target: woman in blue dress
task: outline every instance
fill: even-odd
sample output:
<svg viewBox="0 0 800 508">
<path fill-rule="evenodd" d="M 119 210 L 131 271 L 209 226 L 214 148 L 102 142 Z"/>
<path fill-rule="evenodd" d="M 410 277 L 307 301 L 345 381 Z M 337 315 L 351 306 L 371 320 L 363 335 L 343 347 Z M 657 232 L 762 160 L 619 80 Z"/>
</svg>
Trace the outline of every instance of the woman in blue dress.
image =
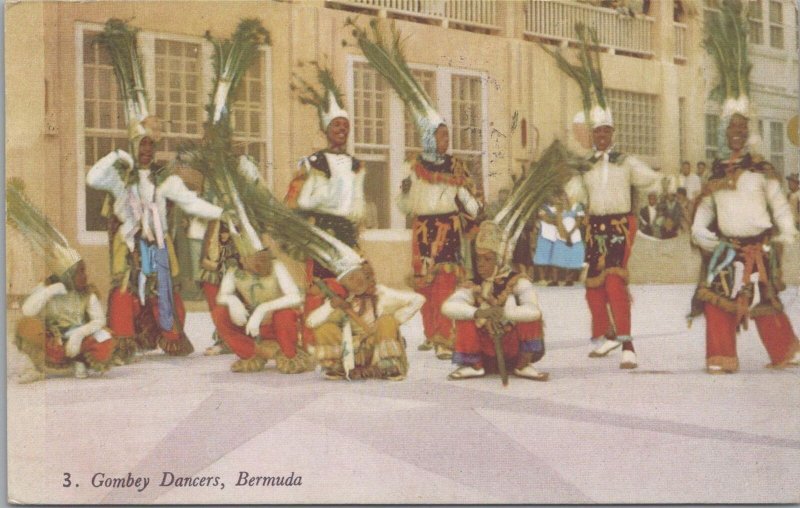
<svg viewBox="0 0 800 508">
<path fill-rule="evenodd" d="M 552 285 L 558 285 L 558 275 L 557 270 L 553 265 L 553 253 L 558 234 L 557 221 L 558 223 L 558 213 L 556 207 L 552 198 L 541 207 L 538 213 L 538 232 L 535 252 L 533 260 L 536 281 L 543 281 Z"/>
<path fill-rule="evenodd" d="M 557 224 L 557 235 L 552 250 L 551 265 L 560 272 L 560 279 L 564 280 L 566 286 L 572 286 L 579 277 L 584 263 L 585 248 L 582 239 L 581 228 L 585 213 L 583 207 L 580 203 L 571 204 L 566 194 L 562 192 L 555 199 L 557 213 L 559 217 Z"/>
</svg>

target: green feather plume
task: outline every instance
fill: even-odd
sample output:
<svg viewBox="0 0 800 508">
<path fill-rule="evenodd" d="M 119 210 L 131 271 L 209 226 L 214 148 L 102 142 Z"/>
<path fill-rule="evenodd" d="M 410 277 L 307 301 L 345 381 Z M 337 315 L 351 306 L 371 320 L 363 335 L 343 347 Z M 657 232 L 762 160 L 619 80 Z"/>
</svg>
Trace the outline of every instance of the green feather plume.
<svg viewBox="0 0 800 508">
<path fill-rule="evenodd" d="M 121 97 L 125 104 L 126 124 L 130 126 L 146 117 L 148 113 L 147 98 L 142 61 L 138 51 L 136 37 L 139 29 L 128 25 L 125 21 L 115 18 L 111 18 L 106 22 L 103 32 L 97 35 L 94 43 L 102 45 L 109 53 Z"/>
<path fill-rule="evenodd" d="M 32 203 L 26 194 L 24 182 L 19 178 L 12 178 L 7 183 L 6 196 L 7 222 L 17 229 L 33 246 L 43 254 L 49 251 L 55 244 L 64 248 L 69 248 L 68 242 L 62 233 L 53 226 L 42 211 Z"/>
<path fill-rule="evenodd" d="M 580 64 L 576 65 L 569 63 L 560 51 L 554 51 L 539 43 L 539 47 L 554 59 L 561 70 L 576 82 L 580 89 L 586 122 L 590 121 L 590 115 L 595 99 L 600 107 L 605 109 L 607 105 L 606 101 L 601 68 L 599 58 L 599 53 L 595 48 L 599 47 L 599 41 L 596 30 L 579 22 L 575 24 L 575 32 L 580 43 L 578 55 Z"/>
<path fill-rule="evenodd" d="M 747 53 L 747 34 L 748 28 L 746 10 L 740 0 L 722 0 L 719 12 L 712 11 L 707 14 L 705 21 L 705 29 L 706 35 L 703 41 L 703 46 L 713 59 L 716 64 L 719 76 L 719 83 L 710 93 L 710 98 L 721 102 L 728 98 L 737 98 L 743 96 L 749 96 L 750 91 L 749 76 L 752 66 Z"/>
<path fill-rule="evenodd" d="M 294 91 L 298 92 L 298 99 L 301 104 L 314 106 L 318 110 L 318 114 L 321 120 L 324 115 L 329 109 L 328 94 L 332 94 L 338 104 L 344 104 L 344 95 L 336 82 L 330 69 L 321 65 L 316 61 L 311 61 L 307 63 L 314 67 L 317 79 L 322 87 L 321 91 L 309 82 L 297 74 L 293 74 L 293 78 L 295 82 L 290 84 L 290 88 Z M 325 131 L 325 126 L 320 125 L 321 129 Z M 302 62 L 297 66 L 302 67 Z"/>
<path fill-rule="evenodd" d="M 385 34 L 376 19 L 371 20 L 368 29 L 361 28 L 349 17 L 345 26 L 352 26 L 352 33 L 363 53 L 371 65 L 385 78 L 409 109 L 418 129 L 424 154 L 432 155 L 436 153 L 435 131 L 444 121 L 434 107 L 433 102 L 424 89 L 416 80 L 406 62 L 404 51 L 404 40 L 392 24 L 390 34 Z"/>
<path fill-rule="evenodd" d="M 249 215 L 253 219 L 255 228 L 268 235 L 280 245 L 282 249 L 295 259 L 301 261 L 311 258 L 324 267 L 334 273 L 340 273 L 342 266 L 342 261 L 346 259 L 353 260 L 359 259 L 358 253 L 329 234 L 311 224 L 274 197 L 264 184 L 255 184 L 237 171 L 236 185 L 240 190 L 240 195 Z"/>
<path fill-rule="evenodd" d="M 586 164 L 585 159 L 579 157 L 567 149 L 565 145 L 556 139 L 545 150 L 540 158 L 532 164 L 522 179 L 515 183 L 515 187 L 506 202 L 493 220 L 500 228 L 502 232 L 503 250 L 505 258 L 498 261 L 501 266 L 507 263 L 519 238 L 530 218 L 544 203 L 547 198 L 553 195 L 564 186 L 567 181 L 578 169 Z"/>
<path fill-rule="evenodd" d="M 214 48 L 213 67 L 215 72 L 212 90 L 214 90 L 208 110 L 210 118 L 214 124 L 220 121 L 223 111 L 227 111 L 227 101 L 230 96 L 234 96 L 237 89 L 243 77 L 257 56 L 261 45 L 270 44 L 270 34 L 263 26 L 259 19 L 249 18 L 241 20 L 231 39 L 218 39 L 213 37 L 210 32 L 206 32 L 205 36 L 212 44 Z"/>
</svg>

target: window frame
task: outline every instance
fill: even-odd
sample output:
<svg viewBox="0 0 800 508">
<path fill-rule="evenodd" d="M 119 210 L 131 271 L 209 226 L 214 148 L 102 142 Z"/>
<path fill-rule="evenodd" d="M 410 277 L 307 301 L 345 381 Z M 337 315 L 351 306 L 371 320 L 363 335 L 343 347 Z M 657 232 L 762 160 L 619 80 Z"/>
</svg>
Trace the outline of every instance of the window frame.
<svg viewBox="0 0 800 508">
<path fill-rule="evenodd" d="M 488 103 L 488 74 L 484 71 L 417 63 L 409 63 L 410 70 L 430 71 L 434 74 L 438 111 L 451 127 L 452 120 L 452 86 L 453 76 L 478 77 L 481 81 L 481 182 L 484 189 L 488 189 L 488 178 L 489 168 L 488 145 L 489 112 Z M 390 192 L 399 189 L 404 176 L 403 169 L 407 147 L 405 141 L 405 106 L 394 90 L 390 88 L 388 124 L 389 128 L 388 138 L 389 152 L 387 162 L 389 172 Z M 405 227 L 405 217 L 392 201 L 390 205 L 390 228 L 378 229 L 367 229 L 362 232 L 362 238 L 367 241 L 406 241 L 411 239 L 411 231 Z M 368 63 L 367 59 L 361 55 L 347 54 L 345 65 L 346 99 L 348 110 L 353 112 L 353 122 L 355 122 L 354 105 L 355 101 L 354 88 L 354 64 L 359 63 Z M 348 139 L 348 152 L 357 156 L 355 138 L 352 132 Z M 453 153 L 452 142 L 448 153 Z"/>
<path fill-rule="evenodd" d="M 77 176 L 77 242 L 82 245 L 108 245 L 108 231 L 89 231 L 86 226 L 87 211 L 86 194 L 86 157 L 85 142 L 87 135 L 87 129 L 85 124 L 84 61 L 84 43 L 87 32 L 102 32 L 104 24 L 84 22 L 76 22 L 74 28 L 75 54 L 75 130 Z M 200 44 L 200 74 L 202 81 L 198 92 L 204 100 L 200 103 L 202 122 L 206 122 L 205 99 L 211 91 L 213 83 L 213 69 L 211 59 L 213 48 L 210 42 L 202 37 L 190 36 L 159 31 L 141 30 L 137 40 L 145 72 L 145 83 L 151 108 L 155 111 L 155 39 Z M 263 80 L 264 128 L 262 139 L 266 146 L 262 171 L 266 169 L 266 180 L 268 187 L 272 188 L 273 182 L 274 167 L 272 135 L 273 131 L 272 76 L 272 49 L 270 45 L 262 45 L 260 49 L 264 56 Z"/>
<path fill-rule="evenodd" d="M 754 4 L 758 6 L 759 13 L 759 17 L 753 17 L 748 14 L 747 18 L 749 33 L 748 42 L 755 45 L 764 46 L 768 45 L 765 36 L 765 25 L 769 24 L 765 18 L 765 12 L 762 0 L 748 0 L 747 8 Z M 758 40 L 753 40 L 753 27 L 758 25 Z"/>
<path fill-rule="evenodd" d="M 774 0 L 767 0 L 767 8 L 765 24 L 768 26 L 769 45 L 773 50 L 784 51 L 786 47 L 786 25 L 784 13 L 784 6 L 782 1 Z M 780 28 L 780 46 L 776 46 L 773 42 L 773 28 Z M 777 5 L 780 17 L 780 21 L 772 21 L 772 9 L 773 5 Z M 764 43 L 766 46 L 766 37 Z"/>
<path fill-rule="evenodd" d="M 773 165 L 780 175 L 784 176 L 787 170 L 786 166 L 787 158 L 786 129 L 787 121 L 781 119 L 769 117 L 763 119 L 763 123 L 765 132 L 762 133 L 762 143 L 763 151 L 767 152 L 766 159 Z M 780 147 L 776 148 L 773 143 L 775 139 L 776 130 L 780 130 L 778 138 Z M 774 163 L 776 154 L 781 159 L 780 167 Z M 774 128 L 778 125 L 778 129 Z"/>
<path fill-rule="evenodd" d="M 661 121 L 661 113 L 663 106 L 663 101 L 661 95 L 615 88 L 606 88 L 606 99 L 617 124 L 614 141 L 618 148 L 627 153 L 633 153 L 642 158 L 659 166 L 663 155 L 659 139 L 663 129 Z M 620 109 L 619 104 L 624 104 L 630 107 L 635 107 L 631 99 L 638 99 L 642 101 L 643 111 L 625 111 Z M 622 121 L 626 114 L 641 117 L 639 122 Z M 623 133 L 620 125 L 624 125 L 628 129 L 632 129 L 633 133 Z M 652 133 L 652 137 L 647 137 L 648 125 Z M 634 138 L 629 140 L 624 139 L 626 134 Z M 652 111 L 647 113 L 646 108 L 652 107 Z M 644 132 L 635 128 L 644 127 Z M 647 121 L 648 117 L 653 121 Z M 652 104 L 647 103 L 652 100 Z"/>
</svg>

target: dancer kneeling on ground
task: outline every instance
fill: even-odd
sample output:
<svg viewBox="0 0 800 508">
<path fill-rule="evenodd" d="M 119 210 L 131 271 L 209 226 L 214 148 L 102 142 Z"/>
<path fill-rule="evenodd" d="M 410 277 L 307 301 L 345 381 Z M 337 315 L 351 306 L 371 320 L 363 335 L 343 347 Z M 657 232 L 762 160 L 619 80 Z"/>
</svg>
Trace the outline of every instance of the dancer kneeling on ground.
<svg viewBox="0 0 800 508">
<path fill-rule="evenodd" d="M 254 254 L 240 258 L 242 268 L 232 267 L 227 270 L 221 282 L 216 306 L 211 313 L 218 332 L 227 345 L 240 359 L 232 364 L 231 370 L 235 372 L 254 372 L 262 370 L 268 361 L 274 359 L 281 373 L 299 373 L 313 369 L 313 359 L 305 352 L 297 349 L 299 307 L 302 303 L 302 296 L 284 264 L 275 258 L 267 248 Z"/>
<path fill-rule="evenodd" d="M 545 355 L 542 318 L 533 284 L 526 275 L 517 273 L 506 267 L 498 267 L 498 260 L 501 255 L 501 233 L 496 225 L 487 221 L 482 224 L 475 243 L 476 269 L 479 279 L 457 289 L 442 305 L 442 313 L 455 321 L 457 338 L 453 362 L 460 366 L 449 375 L 449 379 L 456 380 L 484 376 L 487 369 L 497 366 L 493 335 L 499 335 L 505 363 L 513 368 L 514 376 L 545 382 L 549 374 L 538 372 L 533 365 Z"/>
<path fill-rule="evenodd" d="M 33 205 L 24 192 L 22 180 L 12 179 L 6 188 L 7 219 L 31 244 L 34 250 L 44 255 L 46 267 L 52 275 L 42 284 L 38 285 L 22 304 L 23 317 L 16 326 L 15 343 L 19 350 L 29 357 L 34 367 L 21 375 L 19 381 L 23 383 L 44 379 L 45 373 L 66 374 L 73 372 L 76 378 L 87 378 L 87 367 L 100 372 L 107 371 L 116 347 L 116 340 L 106 328 L 105 313 L 94 287 L 89 284 L 85 263 L 77 251 L 70 248 L 62 233 L 55 229 L 41 211 Z"/>
<path fill-rule="evenodd" d="M 23 375 L 22 382 L 43 379 L 46 372 L 65 373 L 74 369 L 75 378 L 88 378 L 88 368 L 101 373 L 108 370 L 116 342 L 105 326 L 106 322 L 104 310 L 94 289 L 88 282 L 85 263 L 81 260 L 58 276 L 51 276 L 47 282 L 36 287 L 23 303 L 22 310 L 24 317 L 17 326 L 16 344 L 21 351 L 30 357 L 37 372 Z"/>
<path fill-rule="evenodd" d="M 313 330 L 316 342 L 316 355 L 328 379 L 357 379 L 374 378 L 394 380 L 403 380 L 409 371 L 404 342 L 399 331 L 400 325 L 408 320 L 421 308 L 425 301 L 423 296 L 411 291 L 396 290 L 376 283 L 374 272 L 370 264 L 365 262 L 358 267 L 339 276 L 338 283 L 330 279 L 325 281 L 323 290 L 327 296 L 326 302 L 307 317 L 306 325 Z"/>
</svg>

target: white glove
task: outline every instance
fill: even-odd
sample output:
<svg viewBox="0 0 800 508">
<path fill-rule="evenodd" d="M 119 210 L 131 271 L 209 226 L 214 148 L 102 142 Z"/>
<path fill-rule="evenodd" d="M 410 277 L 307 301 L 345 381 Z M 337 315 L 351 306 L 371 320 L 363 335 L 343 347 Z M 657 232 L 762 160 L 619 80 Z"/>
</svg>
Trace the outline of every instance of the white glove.
<svg viewBox="0 0 800 508">
<path fill-rule="evenodd" d="M 692 235 L 696 244 L 703 249 L 710 252 L 714 251 L 719 242 L 718 236 L 707 228 L 697 228 L 692 231 Z"/>
<path fill-rule="evenodd" d="M 65 348 L 66 355 L 71 358 L 76 357 L 80 352 L 81 347 L 83 340 L 85 337 L 83 333 L 78 329 L 76 329 L 64 336 L 68 339 Z"/>
<path fill-rule="evenodd" d="M 230 317 L 233 323 L 238 326 L 244 326 L 247 322 L 249 313 L 240 299 L 232 295 L 227 301 Z"/>
<path fill-rule="evenodd" d="M 118 158 L 127 164 L 129 168 L 135 168 L 135 163 L 131 155 L 125 151 L 118 148 L 116 151 Z"/>
<path fill-rule="evenodd" d="M 247 323 L 246 329 L 246 333 L 250 336 L 254 338 L 258 337 L 260 334 L 260 327 L 263 320 L 265 316 L 265 312 L 256 309 L 250 317 Z"/>
<path fill-rule="evenodd" d="M 62 295 L 67 295 L 67 290 L 64 284 L 60 282 L 54 284 L 47 286 L 46 290 L 49 297 L 52 297 Z"/>
</svg>

